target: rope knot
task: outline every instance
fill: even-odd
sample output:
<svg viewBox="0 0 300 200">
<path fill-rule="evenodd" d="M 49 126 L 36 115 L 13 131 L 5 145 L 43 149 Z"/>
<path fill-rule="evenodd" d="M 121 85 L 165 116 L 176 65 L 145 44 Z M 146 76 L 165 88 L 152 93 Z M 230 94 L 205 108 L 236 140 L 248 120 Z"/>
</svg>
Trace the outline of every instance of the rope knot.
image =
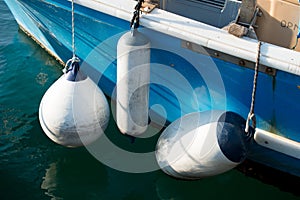
<svg viewBox="0 0 300 200">
<path fill-rule="evenodd" d="M 74 63 L 77 63 L 75 62 L 79 63 L 80 61 L 80 59 L 78 57 L 74 56 L 72 58 L 67 61 L 65 66 L 63 70 L 64 75 L 65 74 L 69 72 L 71 69 L 72 71 L 72 66 L 74 66 Z"/>
<path fill-rule="evenodd" d="M 256 128 L 256 118 L 254 113 L 249 113 L 246 121 L 245 132 L 248 133 L 249 133 L 250 121 L 252 121 L 252 124 L 251 124 L 254 129 Z"/>
</svg>

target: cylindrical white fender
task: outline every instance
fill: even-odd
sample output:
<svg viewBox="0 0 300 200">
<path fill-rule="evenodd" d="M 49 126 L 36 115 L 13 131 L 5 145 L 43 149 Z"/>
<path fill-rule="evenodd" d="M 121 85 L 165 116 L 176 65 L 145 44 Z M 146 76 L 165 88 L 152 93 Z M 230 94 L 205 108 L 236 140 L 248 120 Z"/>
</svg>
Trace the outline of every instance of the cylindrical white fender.
<svg viewBox="0 0 300 200">
<path fill-rule="evenodd" d="M 157 144 L 156 151 L 156 155 L 157 161 L 161 169 L 166 173 L 177 178 L 184 179 L 197 179 L 215 175 L 225 172 L 233 168 L 242 162 L 246 158 L 248 137 L 244 131 L 246 121 L 240 116 L 233 112 L 215 111 L 206 111 L 202 112 L 190 113 L 180 118 L 167 127 L 160 137 Z"/>
<path fill-rule="evenodd" d="M 109 119 L 109 107 L 105 96 L 95 83 L 88 77 L 83 75 L 79 72 L 74 75 L 70 72 L 61 76 L 45 93 L 41 101 L 39 109 L 39 119 L 42 129 L 51 140 L 61 145 L 69 147 L 76 147 L 88 144 L 99 138 L 107 126 Z M 77 81 L 72 79 L 77 76 Z"/>
<path fill-rule="evenodd" d="M 148 123 L 149 92 L 150 72 L 150 41 L 141 33 L 134 29 L 133 33 L 129 32 L 126 33 L 119 39 L 117 47 L 117 84 L 116 107 L 117 126 L 122 133 L 134 136 L 141 134 L 147 129 Z"/>
</svg>

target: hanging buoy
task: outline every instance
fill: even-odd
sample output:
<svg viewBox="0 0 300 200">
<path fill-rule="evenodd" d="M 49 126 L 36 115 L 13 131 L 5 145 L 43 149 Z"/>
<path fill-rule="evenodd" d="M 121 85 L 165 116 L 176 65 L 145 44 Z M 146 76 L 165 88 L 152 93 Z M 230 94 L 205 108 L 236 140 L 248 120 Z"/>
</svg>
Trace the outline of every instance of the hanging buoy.
<svg viewBox="0 0 300 200">
<path fill-rule="evenodd" d="M 131 32 L 127 32 L 119 39 L 117 47 L 117 89 L 116 110 L 117 124 L 119 129 L 122 133 L 134 136 L 141 134 L 147 129 L 148 123 L 149 88 L 150 76 L 150 42 L 148 38 L 135 29 Z"/>
<path fill-rule="evenodd" d="M 162 170 L 166 173 L 177 178 L 186 179 L 196 179 L 216 175 L 227 171 L 233 168 L 242 162 L 246 157 L 250 134 L 245 134 L 245 120 L 237 114 L 232 112 L 218 111 L 206 111 L 204 112 L 194 113 L 188 114 L 171 123 L 165 130 L 159 138 L 156 149 L 156 155 L 157 161 Z"/>
<path fill-rule="evenodd" d="M 109 119 L 109 107 L 105 96 L 95 83 L 88 77 L 79 70 L 79 62 L 72 62 L 67 73 L 61 76 L 47 91 L 42 98 L 39 109 L 39 119 L 42 129 L 51 140 L 61 145 L 69 147 L 75 147 L 88 144 L 99 138 L 107 126 Z"/>
</svg>

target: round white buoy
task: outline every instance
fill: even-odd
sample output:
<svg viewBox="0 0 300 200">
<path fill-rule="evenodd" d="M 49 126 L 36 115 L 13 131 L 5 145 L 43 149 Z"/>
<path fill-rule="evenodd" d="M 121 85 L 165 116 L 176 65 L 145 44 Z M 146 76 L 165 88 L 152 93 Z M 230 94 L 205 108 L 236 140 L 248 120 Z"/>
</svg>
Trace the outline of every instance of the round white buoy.
<svg viewBox="0 0 300 200">
<path fill-rule="evenodd" d="M 117 126 L 122 133 L 134 136 L 141 134 L 147 129 L 148 123 L 149 90 L 150 72 L 150 41 L 141 33 L 134 29 L 133 32 L 127 32 L 119 39 L 117 47 L 117 81 L 116 110 Z"/>
<path fill-rule="evenodd" d="M 207 111 L 203 112 L 188 114 L 177 120 L 167 127 L 160 137 L 157 144 L 156 151 L 156 155 L 157 161 L 161 169 L 166 173 L 177 178 L 186 179 L 196 179 L 216 175 L 232 169 L 239 164 L 246 158 L 247 150 L 247 145 L 249 137 L 244 131 L 246 121 L 242 117 L 237 114 L 232 112 L 216 111 Z"/>
<path fill-rule="evenodd" d="M 39 119 L 42 129 L 51 140 L 61 145 L 69 147 L 76 147 L 88 144 L 99 138 L 107 126 L 109 119 L 109 107 L 105 95 L 91 79 L 80 72 L 78 63 L 74 63 L 73 69 L 66 74 L 62 75 L 45 93 L 41 101 L 39 109 Z"/>
</svg>

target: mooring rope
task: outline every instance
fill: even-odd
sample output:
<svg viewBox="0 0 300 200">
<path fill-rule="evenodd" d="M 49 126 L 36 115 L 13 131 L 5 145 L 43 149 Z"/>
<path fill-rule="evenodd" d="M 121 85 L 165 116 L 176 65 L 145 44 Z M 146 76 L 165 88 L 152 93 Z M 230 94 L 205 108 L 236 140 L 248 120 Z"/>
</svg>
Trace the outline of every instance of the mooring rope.
<svg viewBox="0 0 300 200">
<path fill-rule="evenodd" d="M 249 126 L 250 120 L 252 120 L 252 124 L 253 128 L 256 128 L 256 118 L 254 113 L 255 99 L 256 93 L 256 89 L 257 83 L 258 73 L 260 58 L 261 45 L 261 41 L 258 42 L 257 52 L 257 56 L 255 66 L 255 71 L 254 75 L 253 84 L 252 96 L 250 109 L 246 122 L 245 132 L 248 133 L 249 131 Z"/>
<path fill-rule="evenodd" d="M 72 54 L 73 54 L 72 58 L 67 61 L 64 69 L 63 70 L 64 73 L 67 73 L 69 70 L 70 72 L 69 67 L 74 65 L 72 64 L 75 62 L 80 62 L 80 60 L 76 55 L 75 37 L 75 19 L 74 15 L 75 11 L 74 4 L 74 0 L 72 0 L 71 3 L 71 12 L 72 18 L 71 23 L 72 29 L 71 27 L 72 37 Z"/>
<path fill-rule="evenodd" d="M 131 29 L 135 29 L 139 27 L 140 12 L 141 12 L 140 10 L 142 5 L 144 1 L 145 0 L 138 0 L 138 3 L 136 5 L 134 9 L 135 9 L 134 13 L 133 14 L 133 18 L 131 19 L 130 26 Z"/>
<path fill-rule="evenodd" d="M 295 44 L 292 48 L 293 50 L 297 47 L 298 43 L 298 39 L 300 38 L 300 32 L 299 32 L 296 38 L 296 40 Z"/>
<path fill-rule="evenodd" d="M 75 13 L 74 9 L 75 11 L 74 6 L 74 0 L 72 0 L 72 12 L 71 10 L 72 14 L 72 44 L 73 58 L 76 57 L 75 50 L 76 52 L 75 47 L 75 22 L 74 11 Z"/>
</svg>

